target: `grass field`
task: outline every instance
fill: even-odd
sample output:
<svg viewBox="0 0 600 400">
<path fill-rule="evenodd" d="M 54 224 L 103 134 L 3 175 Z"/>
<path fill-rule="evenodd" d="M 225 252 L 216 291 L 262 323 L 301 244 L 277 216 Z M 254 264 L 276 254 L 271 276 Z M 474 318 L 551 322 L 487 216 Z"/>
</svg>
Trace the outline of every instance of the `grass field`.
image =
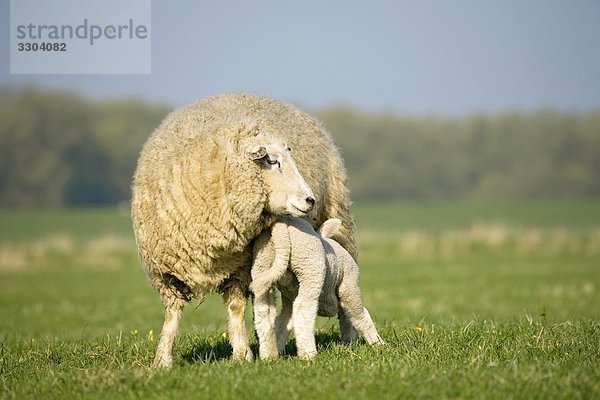
<svg viewBox="0 0 600 400">
<path fill-rule="evenodd" d="M 231 350 L 225 337 L 226 313 L 220 297 L 212 295 L 201 305 L 193 304 L 186 308 L 175 350 L 175 369 L 155 374 L 148 372 L 162 320 L 162 308 L 159 298 L 148 285 L 137 259 L 128 215 L 113 209 L 0 211 L 0 398 L 199 398 L 203 399 L 412 398 L 600 398 L 600 202 L 534 202 L 495 204 L 359 204 L 354 207 L 360 242 L 361 287 L 365 301 L 387 345 L 375 349 L 363 344 L 341 345 L 335 319 L 319 319 L 317 337 L 320 353 L 312 363 L 287 356 L 275 362 L 234 363 L 228 359 Z M 287 348 L 294 355 L 293 340 Z"/>
</svg>

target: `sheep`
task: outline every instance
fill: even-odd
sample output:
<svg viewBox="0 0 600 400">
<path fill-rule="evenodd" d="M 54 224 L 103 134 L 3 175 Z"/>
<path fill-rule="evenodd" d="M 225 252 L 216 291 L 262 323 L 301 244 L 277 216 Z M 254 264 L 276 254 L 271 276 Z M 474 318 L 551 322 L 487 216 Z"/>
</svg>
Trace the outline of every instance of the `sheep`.
<svg viewBox="0 0 600 400">
<path fill-rule="evenodd" d="M 341 218 L 345 225 L 336 238 L 356 258 L 357 252 L 345 171 L 341 157 L 329 134 L 317 121 L 293 107 L 265 97 L 242 94 L 229 94 L 206 98 L 176 110 L 167 116 L 146 142 L 139 157 L 132 185 L 131 217 L 139 256 L 151 285 L 157 290 L 163 302 L 165 317 L 152 368 L 169 367 L 173 364 L 172 350 L 184 306 L 193 299 L 201 300 L 215 290 L 223 296 L 228 312 L 228 334 L 235 360 L 251 360 L 253 356 L 249 346 L 244 319 L 252 258 L 252 240 L 282 214 L 302 215 L 317 226 L 330 217 Z"/>
<path fill-rule="evenodd" d="M 254 242 L 251 290 L 254 294 L 254 321 L 259 343 L 259 354 L 262 359 L 276 358 L 283 350 L 292 327 L 295 331 L 298 357 L 311 360 L 316 354 L 314 328 L 317 315 L 329 317 L 338 315 L 342 340 L 348 342 L 357 340 L 357 329 L 369 344 L 384 344 L 367 310 L 363 305 L 358 284 L 359 273 L 357 264 L 348 252 L 330 237 L 340 229 L 341 221 L 335 218 L 326 220 L 317 233 L 309 223 L 302 219 L 284 215 L 271 228 L 264 231 Z M 274 283 L 281 290 L 282 310 L 275 318 L 275 301 L 272 287 Z"/>
</svg>

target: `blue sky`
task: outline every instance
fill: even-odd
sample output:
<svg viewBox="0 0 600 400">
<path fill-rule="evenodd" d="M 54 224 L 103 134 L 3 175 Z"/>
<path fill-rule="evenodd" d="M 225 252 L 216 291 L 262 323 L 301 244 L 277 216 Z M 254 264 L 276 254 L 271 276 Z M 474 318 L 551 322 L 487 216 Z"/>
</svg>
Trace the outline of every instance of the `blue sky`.
<svg viewBox="0 0 600 400">
<path fill-rule="evenodd" d="M 372 111 L 386 110 L 411 114 L 466 115 L 477 112 L 530 111 L 544 107 L 581 112 L 600 108 L 600 1 L 545 1 L 337 1 L 206 1 L 152 1 L 152 73 L 148 75 L 10 75 L 7 55 L 0 66 L 0 84 L 16 85 L 30 83 L 46 87 L 69 89 L 90 97 L 136 97 L 179 105 L 203 96 L 221 92 L 244 91 L 263 94 L 311 108 L 344 104 Z M 0 0 L 0 29 L 3 37 L 9 37 L 9 0 Z M 5 38 L 0 45 L 3 54 L 8 55 L 8 42 Z"/>
</svg>

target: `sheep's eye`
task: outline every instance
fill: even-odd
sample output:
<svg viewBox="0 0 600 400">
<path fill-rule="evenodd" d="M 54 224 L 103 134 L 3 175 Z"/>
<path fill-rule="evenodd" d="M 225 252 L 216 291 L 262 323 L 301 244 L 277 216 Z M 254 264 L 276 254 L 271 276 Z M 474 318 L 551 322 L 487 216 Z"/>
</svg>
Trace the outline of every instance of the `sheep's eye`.
<svg viewBox="0 0 600 400">
<path fill-rule="evenodd" d="M 266 158 L 267 163 L 270 165 L 276 165 L 276 163 L 279 167 L 280 165 L 278 160 L 271 160 L 268 158 Z"/>
<path fill-rule="evenodd" d="M 290 152 L 291 152 L 292 149 L 289 147 L 287 147 L 287 151 Z"/>
</svg>

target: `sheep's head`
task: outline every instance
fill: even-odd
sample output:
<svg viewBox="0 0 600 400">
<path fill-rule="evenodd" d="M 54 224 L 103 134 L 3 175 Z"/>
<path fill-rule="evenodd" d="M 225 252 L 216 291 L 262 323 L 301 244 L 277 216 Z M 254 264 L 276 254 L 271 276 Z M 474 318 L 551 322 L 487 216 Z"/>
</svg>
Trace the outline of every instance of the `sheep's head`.
<svg viewBox="0 0 600 400">
<path fill-rule="evenodd" d="M 298 217 L 306 216 L 313 208 L 315 204 L 315 196 L 300 173 L 292 157 L 291 149 L 270 134 L 258 131 L 245 147 L 247 157 L 259 166 L 261 175 L 267 195 L 267 202 L 266 207 L 267 211 L 274 215 L 282 215 L 287 214 Z"/>
</svg>

